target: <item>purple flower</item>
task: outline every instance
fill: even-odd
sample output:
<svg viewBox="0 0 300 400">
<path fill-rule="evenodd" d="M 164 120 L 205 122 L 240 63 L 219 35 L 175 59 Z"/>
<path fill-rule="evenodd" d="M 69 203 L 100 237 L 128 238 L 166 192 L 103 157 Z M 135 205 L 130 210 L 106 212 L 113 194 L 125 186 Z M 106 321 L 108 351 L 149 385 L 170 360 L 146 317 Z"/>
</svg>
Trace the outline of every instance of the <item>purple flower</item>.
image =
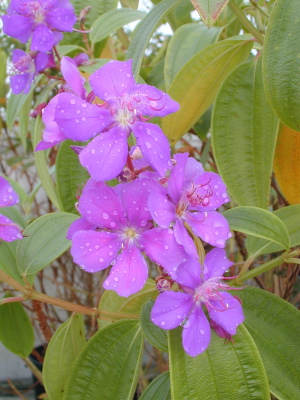
<svg viewBox="0 0 300 400">
<path fill-rule="evenodd" d="M 133 132 L 141 152 L 152 168 L 158 172 L 160 176 L 164 176 L 167 169 L 171 168 L 169 143 L 159 126 L 148 122 L 146 116 L 150 118 L 156 116 L 162 117 L 178 110 L 179 105 L 166 94 L 152 86 L 135 83 L 131 67 L 132 61 L 121 62 L 112 60 L 90 76 L 90 83 L 93 91 L 104 103 L 99 105 L 91 104 L 72 94 L 66 93 L 60 96 L 55 110 L 55 121 L 61 128 L 65 135 L 74 140 L 85 141 L 102 132 L 102 134 L 93 139 L 81 153 L 79 157 L 82 165 L 87 168 L 92 177 L 96 180 L 110 180 L 120 174 L 126 162 L 128 155 L 128 136 Z"/>
<path fill-rule="evenodd" d="M 9 242 L 13 241 L 17 239 L 22 239 L 22 235 L 21 235 L 19 226 L 14 223 L 14 222 L 4 215 L 0 213 L 0 239 Z M 0 207 L 9 207 L 14 205 L 19 202 L 18 196 L 11 186 L 7 180 L 0 176 Z"/>
<path fill-rule="evenodd" d="M 224 203 L 229 201 L 225 185 L 222 181 L 219 175 L 211 172 L 204 172 L 201 164 L 192 158 L 188 158 L 188 153 L 174 155 L 177 164 L 172 168 L 167 188 L 161 187 L 159 191 L 154 191 L 150 193 L 149 200 L 149 208 L 153 218 L 158 225 L 165 228 L 170 226 L 170 224 L 174 224 L 174 232 L 177 242 L 183 245 L 187 252 L 193 256 L 196 256 L 195 247 L 184 226 L 185 221 L 190 226 L 195 235 L 212 245 L 218 247 L 224 247 L 227 239 L 231 236 L 227 220 L 219 213 L 214 211 Z"/>
<path fill-rule="evenodd" d="M 163 329 L 174 329 L 180 325 L 184 328 L 182 334 L 183 345 L 184 349 L 190 356 L 194 357 L 206 350 L 209 344 L 211 335 L 210 326 L 208 319 L 203 310 L 202 306 L 206 306 L 210 320 L 212 320 L 214 326 L 220 328 L 221 333 L 227 332 L 229 338 L 236 333 L 237 326 L 243 322 L 244 317 L 241 305 L 239 300 L 225 291 L 233 289 L 222 281 L 224 272 L 233 264 L 226 257 L 224 249 L 214 249 L 207 254 L 203 270 L 200 265 L 196 260 L 191 258 L 188 262 L 181 264 L 178 268 L 175 281 L 176 280 L 183 290 L 183 292 L 178 292 L 168 291 L 159 295 L 153 307 L 151 314 L 151 320 L 158 326 Z"/>
<path fill-rule="evenodd" d="M 76 16 L 72 4 L 67 0 L 11 0 L 8 10 L 8 15 L 2 16 L 3 26 L 3 32 L 8 35 L 18 39 L 24 44 L 32 37 L 30 49 L 34 51 L 39 51 L 46 52 L 51 50 L 53 46 L 57 44 L 63 37 L 61 31 L 71 32 L 76 21 Z"/>
<path fill-rule="evenodd" d="M 36 75 L 49 66 L 49 60 L 51 59 L 51 55 L 46 53 L 41 52 L 29 54 L 25 53 L 24 51 L 19 49 L 12 50 L 12 58 L 15 75 L 10 77 L 10 83 L 12 90 L 14 94 L 24 93 L 28 93 L 34 78 Z"/>
<path fill-rule="evenodd" d="M 82 217 L 71 226 L 67 236 L 72 238 L 72 244 L 71 253 L 75 262 L 87 271 L 93 273 L 113 265 L 109 275 L 104 283 L 104 287 L 115 291 L 120 295 L 126 297 L 140 290 L 144 285 L 148 275 L 148 269 L 142 251 L 155 262 L 160 264 L 172 274 L 174 274 L 179 264 L 186 259 L 186 254 L 181 246 L 176 243 L 172 230 L 165 229 L 153 226 L 152 218 L 147 205 L 148 196 L 154 182 L 145 179 L 134 181 L 111 188 L 102 183 L 96 183 L 90 180 L 79 201 L 78 208 Z"/>
</svg>

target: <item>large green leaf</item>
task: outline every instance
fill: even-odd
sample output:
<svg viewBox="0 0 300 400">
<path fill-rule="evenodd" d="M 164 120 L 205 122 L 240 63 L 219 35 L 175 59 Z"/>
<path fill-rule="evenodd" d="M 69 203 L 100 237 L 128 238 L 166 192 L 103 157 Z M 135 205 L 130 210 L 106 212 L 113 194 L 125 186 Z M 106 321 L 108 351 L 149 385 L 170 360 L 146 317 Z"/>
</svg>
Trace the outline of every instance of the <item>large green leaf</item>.
<svg viewBox="0 0 300 400">
<path fill-rule="evenodd" d="M 90 34 L 90 38 L 93 45 L 101 41 L 114 32 L 125 25 L 137 20 L 142 19 L 147 13 L 138 10 L 134 10 L 126 8 L 122 8 L 124 9 L 119 9 L 110 11 L 98 17 L 94 22 L 92 26 L 92 30 Z"/>
<path fill-rule="evenodd" d="M 151 344 L 157 348 L 165 352 L 168 352 L 168 347 L 167 334 L 166 330 L 160 328 L 151 321 L 150 316 L 154 302 L 151 298 L 148 302 L 143 305 L 141 312 L 140 320 L 143 331 L 146 337 Z"/>
<path fill-rule="evenodd" d="M 264 92 L 262 79 L 261 56 L 253 62 L 247 62 L 239 66 L 227 77 L 220 90 L 214 104 L 212 120 L 212 142 L 218 170 L 226 184 L 230 193 L 235 201 L 240 205 L 267 208 L 269 202 L 270 180 L 277 134 L 278 120 L 267 102 Z"/>
<path fill-rule="evenodd" d="M 167 371 L 157 377 L 153 380 L 142 394 L 139 399 L 140 400 L 172 400 L 171 396 L 169 371 Z"/>
<path fill-rule="evenodd" d="M 34 334 L 32 325 L 30 320 L 22 305 L 19 303 L 16 302 L 12 303 L 7 303 L 0 306 L 0 340 L 7 349 L 18 356 L 25 358 L 31 353 L 34 345 Z"/>
<path fill-rule="evenodd" d="M 79 314 L 73 314 L 66 322 L 61 325 L 52 338 L 47 348 L 43 366 L 43 378 L 44 384 L 49 400 L 62 400 L 66 384 L 67 379 L 70 374 L 72 366 L 78 356 L 86 343 L 85 336 L 83 315 Z"/>
<path fill-rule="evenodd" d="M 76 360 L 71 375 L 68 380 L 66 389 L 63 400 L 130 400 L 135 392 L 140 368 L 143 345 L 143 336 L 139 323 L 131 320 L 125 320 L 116 322 L 106 327 L 98 332 L 89 340 Z"/>
<path fill-rule="evenodd" d="M 225 211 L 223 214 L 228 221 L 231 229 L 271 241 L 278 243 L 286 249 L 290 247 L 290 237 L 284 224 L 277 216 L 270 212 L 257 207 L 241 206 Z"/>
<path fill-rule="evenodd" d="M 162 119 L 162 128 L 173 145 L 198 121 L 200 117 L 209 107 L 212 103 L 220 86 L 225 78 L 237 65 L 246 60 L 252 47 L 252 43 L 246 41 L 232 40 L 225 40 L 209 46 L 199 53 L 193 56 L 184 66 L 176 76 L 169 89 L 168 94 L 180 104 L 180 110 Z"/>
<path fill-rule="evenodd" d="M 207 26 L 211 27 L 214 24 L 222 10 L 223 10 L 229 0 L 190 0 L 193 2 L 192 3 Z"/>
<path fill-rule="evenodd" d="M 239 399 L 248 400 L 269 400 L 270 397 L 267 377 L 260 356 L 251 336 L 243 325 L 240 325 L 234 338 L 234 343 L 224 343 L 224 340 L 212 333 L 211 343 L 205 352 L 194 358 L 191 357 L 184 352 L 181 342 L 181 328 L 169 331 L 169 348 L 171 388 L 172 400 L 180 400 L 184 399 L 191 400 L 197 399 L 206 400 L 235 400 Z"/>
<path fill-rule="evenodd" d="M 165 81 L 167 89 L 169 88 L 176 75 L 185 64 L 196 54 L 211 44 L 217 41 L 222 28 L 213 28 L 209 29 L 203 25 L 195 23 L 189 23 L 191 24 L 186 24 L 177 29 L 171 39 L 167 49 L 164 71 L 165 75 Z"/>
<path fill-rule="evenodd" d="M 138 316 L 144 303 L 148 301 L 150 298 L 155 299 L 158 294 L 156 287 L 155 282 L 149 279 L 148 279 L 144 287 L 138 292 L 126 298 L 119 296 L 116 292 L 109 290 L 105 291 L 102 296 L 99 304 L 98 309 L 103 312 L 110 312 L 119 313 L 119 319 L 123 319 L 127 317 L 126 314 L 130 314 Z M 108 320 L 110 321 L 99 319 L 98 322 L 100 328 L 110 324 L 115 321 Z"/>
<path fill-rule="evenodd" d="M 61 143 L 56 160 L 56 173 L 57 193 L 64 212 L 76 213 L 75 203 L 77 202 L 77 198 L 78 190 L 82 188 L 84 183 L 88 180 L 89 176 L 87 171 L 79 164 L 78 156 L 70 147 L 71 144 L 76 145 L 81 145 L 81 142 L 75 142 L 68 140 Z"/>
<path fill-rule="evenodd" d="M 299 72 L 300 64 L 300 60 L 299 56 L 300 50 L 300 43 L 299 39 L 300 33 L 300 9 L 298 0 L 277 0 L 270 18 L 264 43 L 263 60 L 263 67 L 264 81 L 266 92 L 270 105 L 281 120 L 288 126 L 296 131 L 300 131 L 300 76 Z"/>
<path fill-rule="evenodd" d="M 300 337 L 299 333 L 300 321 L 300 311 L 287 302 L 268 292 L 254 287 L 248 287 L 247 289 L 239 292 L 245 315 L 245 320 L 244 324 L 254 340 L 262 358 L 270 384 L 271 391 L 279 400 L 298 400 L 300 397 L 300 366 L 299 362 L 300 348 Z"/>
<path fill-rule="evenodd" d="M 158 25 L 180 0 L 163 0 L 154 7 L 138 25 L 134 31 L 132 37 L 132 39 L 126 54 L 126 60 L 133 59 L 133 74 L 137 77 L 139 73 L 143 57 L 149 41 Z"/>
<path fill-rule="evenodd" d="M 300 205 L 298 204 L 296 205 L 288 206 L 281 209 L 275 211 L 274 213 L 284 224 L 290 237 L 290 247 L 292 247 L 300 245 Z M 284 247 L 276 243 L 252 236 L 247 237 L 247 249 L 249 254 L 265 254 L 272 253 L 284 250 Z"/>
<path fill-rule="evenodd" d="M 71 223 L 77 219 L 77 215 L 66 213 L 57 213 L 47 214 L 33 221 L 23 232 L 24 238 L 18 243 L 17 252 L 17 263 L 19 271 L 24 276 L 33 274 L 39 271 L 52 262 L 70 247 L 71 243 L 66 237 L 67 231 Z"/>
<path fill-rule="evenodd" d="M 16 255 L 17 241 L 12 242 L 8 243 L 10 242 L 1 241 L 0 244 L 0 270 L 4 271 L 7 274 L 15 280 L 24 286 L 24 282 L 19 271 L 17 267 L 16 259 Z M 34 275 L 31 276 L 34 278 Z"/>
<path fill-rule="evenodd" d="M 7 58 L 6 53 L 2 50 L 0 50 L 0 104 L 3 105 L 6 101 L 5 97 L 8 90 L 8 86 L 6 83 L 6 79 L 7 75 L 6 71 L 7 65 Z"/>
</svg>

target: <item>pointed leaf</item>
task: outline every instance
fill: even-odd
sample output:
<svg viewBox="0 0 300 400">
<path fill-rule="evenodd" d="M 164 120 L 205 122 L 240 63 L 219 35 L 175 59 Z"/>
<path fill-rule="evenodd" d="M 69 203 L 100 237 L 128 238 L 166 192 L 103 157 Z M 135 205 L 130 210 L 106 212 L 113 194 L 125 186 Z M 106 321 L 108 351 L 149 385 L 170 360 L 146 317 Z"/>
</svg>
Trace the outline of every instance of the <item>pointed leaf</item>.
<svg viewBox="0 0 300 400">
<path fill-rule="evenodd" d="M 267 209 L 269 201 L 270 182 L 277 132 L 278 120 L 267 102 L 264 92 L 262 77 L 261 56 L 253 62 L 247 62 L 237 67 L 227 78 L 221 88 L 215 101 L 212 119 L 212 142 L 218 170 L 226 184 L 231 195 L 238 204 L 244 206 L 255 206 Z"/>
<path fill-rule="evenodd" d="M 242 206 L 225 211 L 223 214 L 229 223 L 231 229 L 251 235 L 252 235 L 278 243 L 287 249 L 290 247 L 290 238 L 284 223 L 275 215 L 268 211 L 256 207 Z"/>
<path fill-rule="evenodd" d="M 70 247 L 71 243 L 66 237 L 67 230 L 72 222 L 79 218 L 77 215 L 66 213 L 51 213 L 38 218 L 29 225 L 23 232 L 24 238 L 18 243 L 17 252 L 17 263 L 20 273 L 25 276 L 33 274 L 39 271 L 56 259 Z"/>
<path fill-rule="evenodd" d="M 67 379 L 70 374 L 72 366 L 78 356 L 86 343 L 84 331 L 85 330 L 84 325 L 83 315 L 79 314 L 73 314 L 69 319 L 58 328 L 51 340 L 47 348 L 43 365 L 43 378 L 44 384 L 49 400 L 62 400 L 64 393 Z"/>
<path fill-rule="evenodd" d="M 63 400 L 100 400 L 130 400 L 135 392 L 140 368 L 143 344 L 143 338 L 140 326 L 136 321 L 128 320 L 119 321 L 100 330 L 89 340 L 78 357 L 72 370 L 71 375 L 68 380 L 66 389 Z"/>
<path fill-rule="evenodd" d="M 216 21 L 219 15 L 224 8 L 228 2 L 230 0 L 191 0 L 195 8 L 204 22 L 208 27 L 211 27 Z"/>
<path fill-rule="evenodd" d="M 231 40 L 223 40 L 207 47 L 202 51 L 192 57 L 178 73 L 170 87 L 168 94 L 180 104 L 180 110 L 163 118 L 162 123 L 162 129 L 174 145 L 199 119 L 202 114 L 207 110 L 214 100 L 218 90 L 226 76 L 239 64 L 246 60 L 252 47 L 251 42 Z"/>
<path fill-rule="evenodd" d="M 300 311 L 287 302 L 268 292 L 254 287 L 250 287 L 239 292 L 239 296 L 242 300 L 243 309 L 245 314 L 245 322 L 244 324 L 251 335 L 260 353 L 269 379 L 271 392 L 280 400 L 298 400 L 300 397 L 300 386 L 299 382 L 300 370 L 299 359 L 300 337 L 299 333 L 300 319 Z"/>
<path fill-rule="evenodd" d="M 25 358 L 30 354 L 33 349 L 34 343 L 34 334 L 31 322 L 26 312 L 20 303 L 15 302 L 13 303 L 7 303 L 0 306 L 0 340 L 7 349 L 18 356 Z"/>
<path fill-rule="evenodd" d="M 150 383 L 146 389 L 142 394 L 139 399 L 140 400 L 172 400 L 171 396 L 170 385 L 170 380 L 169 371 L 167 371 L 157 377 Z"/>
<path fill-rule="evenodd" d="M 300 61 L 299 57 L 300 49 L 300 41 L 298 40 L 300 35 L 300 9 L 298 0 L 277 0 L 272 12 L 265 38 L 263 56 L 263 69 L 265 89 L 270 104 L 274 111 L 283 123 L 292 129 L 300 132 L 300 76 L 299 71 Z"/>
<path fill-rule="evenodd" d="M 213 332 L 211 342 L 208 348 L 205 352 L 194 358 L 191 357 L 184 352 L 181 342 L 181 327 L 170 331 L 168 335 L 169 339 L 170 373 L 172 400 L 192 399 L 211 400 L 230 399 L 234 400 L 238 399 L 251 400 L 256 399 L 265 400 L 269 400 L 270 397 L 267 377 L 258 351 L 250 335 L 244 326 L 240 325 L 234 338 L 234 343 L 229 342 L 225 344 L 223 339 L 219 338 Z"/>
</svg>

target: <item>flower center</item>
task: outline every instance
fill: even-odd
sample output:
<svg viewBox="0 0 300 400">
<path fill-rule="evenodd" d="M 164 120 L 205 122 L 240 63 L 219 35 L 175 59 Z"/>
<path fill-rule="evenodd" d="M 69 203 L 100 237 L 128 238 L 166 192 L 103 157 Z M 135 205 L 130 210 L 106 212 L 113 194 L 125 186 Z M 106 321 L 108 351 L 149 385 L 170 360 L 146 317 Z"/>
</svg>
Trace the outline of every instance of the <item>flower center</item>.
<svg viewBox="0 0 300 400">
<path fill-rule="evenodd" d="M 192 206 L 205 206 L 209 205 L 210 201 L 210 199 L 213 195 L 213 191 L 208 181 L 207 183 L 199 185 L 195 185 L 193 182 L 186 193 L 186 196 L 188 200 Z"/>
<path fill-rule="evenodd" d="M 194 302 L 199 304 L 200 303 L 204 303 L 206 306 L 211 307 L 216 309 L 217 308 L 210 303 L 213 301 L 219 301 L 218 307 L 218 311 L 223 311 L 228 310 L 229 306 L 224 300 L 218 290 L 230 290 L 231 288 L 226 284 L 221 281 L 223 277 L 214 277 L 216 278 L 211 278 L 206 281 L 200 286 L 195 290 L 194 298 Z"/>
<path fill-rule="evenodd" d="M 35 72 L 35 67 L 33 59 L 28 55 L 22 57 L 15 63 L 14 64 L 14 68 L 18 71 L 16 72 L 33 73 Z"/>
<path fill-rule="evenodd" d="M 127 127 L 133 123 L 135 118 L 135 113 L 131 110 L 126 107 L 126 106 L 123 108 L 119 108 L 116 115 L 116 119 L 120 126 L 121 125 L 123 127 Z"/>
<path fill-rule="evenodd" d="M 133 238 L 137 237 L 136 236 L 136 231 L 134 229 L 130 228 L 126 230 L 125 233 L 126 237 L 130 239 Z"/>
</svg>

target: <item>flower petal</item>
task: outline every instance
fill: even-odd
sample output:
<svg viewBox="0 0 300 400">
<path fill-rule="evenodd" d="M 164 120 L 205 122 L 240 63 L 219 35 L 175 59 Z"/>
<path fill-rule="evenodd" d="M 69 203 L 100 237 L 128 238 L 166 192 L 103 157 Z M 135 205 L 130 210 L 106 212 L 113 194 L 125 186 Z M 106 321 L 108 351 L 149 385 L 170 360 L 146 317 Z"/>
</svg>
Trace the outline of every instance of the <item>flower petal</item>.
<svg viewBox="0 0 300 400">
<path fill-rule="evenodd" d="M 183 246 L 186 252 L 190 255 L 195 258 L 198 258 L 197 253 L 196 247 L 192 239 L 184 226 L 183 220 L 180 218 L 176 218 L 176 221 L 174 227 L 174 233 L 176 241 Z"/>
<path fill-rule="evenodd" d="M 186 261 L 181 264 L 180 265 L 177 270 L 175 280 L 178 283 L 182 286 L 186 287 L 193 290 L 200 286 L 201 282 L 201 267 L 199 263 L 195 258 L 189 257 Z"/>
<path fill-rule="evenodd" d="M 222 277 L 226 270 L 228 270 L 233 264 L 234 263 L 227 259 L 226 255 L 226 251 L 223 249 L 215 248 L 208 253 L 205 258 L 204 265 L 204 281 L 205 281 L 212 278 L 218 277 Z"/>
<path fill-rule="evenodd" d="M 25 73 L 16 75 L 10 77 L 10 84 L 13 94 L 18 94 L 22 92 L 25 94 L 29 92 L 31 85 L 33 81 L 33 74 L 31 73 Z"/>
<path fill-rule="evenodd" d="M 36 73 L 37 73 L 47 68 L 50 59 L 50 63 L 51 61 L 51 56 L 53 56 L 43 52 L 38 52 L 35 57 L 34 60 L 35 67 Z"/>
<path fill-rule="evenodd" d="M 122 241 L 117 234 L 106 232 L 97 232 L 91 230 L 87 231 L 79 231 L 73 235 L 72 240 L 71 255 L 73 256 L 74 262 L 87 272 L 93 273 L 108 267 L 116 256 L 121 247 Z"/>
<path fill-rule="evenodd" d="M 155 222 L 160 226 L 164 228 L 168 228 L 170 226 L 171 222 L 175 220 L 175 208 L 174 204 L 169 201 L 162 187 L 162 190 L 158 191 L 151 191 L 149 197 L 148 203 L 151 214 Z"/>
<path fill-rule="evenodd" d="M 4 178 L 0 176 L 0 207 L 7 207 L 12 206 L 19 202 L 19 198 L 17 194 L 13 189 L 10 183 Z"/>
<path fill-rule="evenodd" d="M 96 95 L 101 99 L 110 102 L 111 98 L 114 104 L 116 98 L 121 97 L 124 93 L 129 91 L 134 87 L 135 83 L 132 73 L 132 59 L 124 62 L 113 60 L 106 64 L 90 76 L 90 83 L 93 90 Z"/>
<path fill-rule="evenodd" d="M 93 137 L 112 123 L 112 116 L 108 110 L 98 107 L 94 104 L 90 104 L 81 98 L 69 93 L 63 93 L 59 95 L 54 120 L 61 128 L 61 129 L 67 137 L 73 140 L 85 141 Z"/>
<path fill-rule="evenodd" d="M 54 120 L 55 112 L 58 103 L 59 97 L 63 94 L 58 94 L 60 95 L 55 96 L 43 110 L 42 119 L 45 125 L 45 130 L 43 134 L 43 140 L 46 142 L 53 143 L 53 145 L 62 141 L 66 139 L 67 139 L 60 127 Z"/>
<path fill-rule="evenodd" d="M 214 210 L 218 208 L 223 204 L 230 201 L 230 200 L 226 191 L 226 187 L 220 176 L 218 174 L 211 172 L 205 172 L 199 176 L 194 180 L 194 184 L 198 186 L 197 190 L 197 194 L 201 197 L 207 198 L 207 193 L 209 193 L 209 203 L 196 208 L 200 211 L 207 211 Z"/>
<path fill-rule="evenodd" d="M 185 153 L 181 154 L 176 154 L 174 157 L 177 163 L 176 164 L 172 169 L 168 181 L 168 192 L 175 204 L 177 204 L 181 198 L 183 185 L 185 174 L 185 169 L 188 158 L 188 153 Z"/>
<path fill-rule="evenodd" d="M 32 38 L 30 49 L 30 50 L 35 51 L 40 51 L 45 52 L 50 51 L 55 43 L 55 39 L 52 30 L 42 23 L 41 23 L 37 25 L 36 26 L 33 33 Z"/>
<path fill-rule="evenodd" d="M 130 248 L 120 254 L 117 258 L 116 264 L 112 268 L 108 277 L 104 282 L 103 287 L 106 289 L 115 291 L 121 296 L 127 297 L 137 292 L 142 289 L 147 279 L 148 275 L 148 267 L 144 258 L 140 252 L 135 246 L 131 246 Z"/>
<path fill-rule="evenodd" d="M 207 348 L 210 342 L 211 334 L 210 326 L 204 312 L 201 307 L 195 307 L 194 311 L 191 313 L 187 322 L 184 326 L 183 332 L 182 333 L 183 345 L 185 352 L 189 354 L 191 357 L 195 357 L 200 354 L 204 352 Z"/>
<path fill-rule="evenodd" d="M 209 307 L 208 308 L 209 315 L 211 319 L 219 325 L 226 331 L 231 335 L 235 335 L 236 333 L 237 326 L 243 322 L 244 318 L 242 307 L 239 301 L 229 293 L 219 291 L 219 293 L 223 299 L 223 301 L 211 301 L 211 303 L 216 309 Z M 224 312 L 224 303 L 228 307 Z M 220 309 L 222 311 L 216 311 Z"/>
<path fill-rule="evenodd" d="M 3 31 L 6 35 L 11 36 L 19 40 L 23 43 L 27 42 L 31 36 L 34 25 L 30 19 L 23 16 L 14 14 L 15 15 L 4 15 L 1 17 L 3 22 Z"/>
<path fill-rule="evenodd" d="M 173 329 L 180 325 L 185 319 L 193 306 L 193 300 L 191 295 L 180 292 L 166 291 L 158 296 L 153 306 L 151 313 L 151 321 L 158 326 L 163 329 Z"/>
<path fill-rule="evenodd" d="M 84 218 L 83 217 L 74 221 L 70 226 L 67 232 L 66 237 L 67 239 L 72 240 L 73 235 L 77 232 L 80 231 L 85 231 L 92 230 L 96 229 L 97 225 L 91 223 Z"/>
<path fill-rule="evenodd" d="M 66 81 L 73 91 L 79 96 L 83 99 L 85 99 L 85 95 L 84 80 L 80 74 L 79 72 L 76 64 L 70 57 L 64 56 L 61 61 L 61 70 L 64 77 Z"/>
<path fill-rule="evenodd" d="M 20 227 L 11 220 L 5 216 L 1 214 L 0 215 L 0 239 L 9 242 L 19 239 L 22 239 L 22 235 L 20 232 Z"/>
<path fill-rule="evenodd" d="M 204 172 L 204 170 L 201 163 L 196 160 L 195 158 L 189 157 L 186 164 L 185 171 L 185 181 L 187 184 L 193 181 L 197 176 L 201 176 Z M 179 156 L 177 155 L 173 158 L 178 159 L 175 157 Z"/>
<path fill-rule="evenodd" d="M 65 8 L 60 6 L 49 10 L 48 11 L 45 19 L 47 23 L 52 27 L 50 28 L 54 28 L 60 31 L 72 32 L 73 27 L 76 21 L 76 16 L 74 12 L 73 8 Z"/>
<path fill-rule="evenodd" d="M 211 211 L 201 213 L 203 212 L 186 213 L 184 216 L 185 219 L 191 227 L 194 233 L 206 242 L 214 246 L 222 248 L 225 247 L 225 243 L 227 239 L 231 237 L 229 225 L 225 217 L 219 213 L 215 211 Z"/>
<path fill-rule="evenodd" d="M 114 179 L 122 170 L 126 162 L 128 154 L 128 149 L 127 138 L 122 129 L 118 125 L 107 132 L 105 132 L 93 139 L 79 155 L 80 162 L 89 172 L 94 180 L 101 181 Z"/>
<path fill-rule="evenodd" d="M 157 171 L 160 176 L 165 176 L 168 169 L 170 169 L 172 165 L 170 157 L 170 146 L 168 140 L 159 126 L 154 124 L 143 122 L 136 122 L 132 125 L 132 129 L 137 139 L 137 144 L 140 148 L 144 157 L 149 163 L 153 169 Z"/>
</svg>

